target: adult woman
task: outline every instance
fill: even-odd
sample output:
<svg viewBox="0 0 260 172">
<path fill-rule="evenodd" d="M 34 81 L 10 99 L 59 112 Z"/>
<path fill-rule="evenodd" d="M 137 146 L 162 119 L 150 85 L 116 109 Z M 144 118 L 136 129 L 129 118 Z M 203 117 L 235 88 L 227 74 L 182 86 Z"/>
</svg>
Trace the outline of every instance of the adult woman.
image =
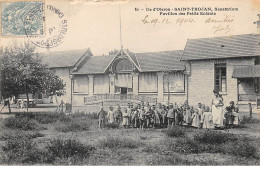
<svg viewBox="0 0 260 172">
<path fill-rule="evenodd" d="M 213 122 L 215 126 L 215 127 L 220 128 L 218 127 L 223 127 L 224 111 L 223 106 L 224 108 L 223 99 L 217 90 L 213 90 L 213 92 L 215 96 L 215 97 L 212 101 L 212 110 Z"/>
</svg>

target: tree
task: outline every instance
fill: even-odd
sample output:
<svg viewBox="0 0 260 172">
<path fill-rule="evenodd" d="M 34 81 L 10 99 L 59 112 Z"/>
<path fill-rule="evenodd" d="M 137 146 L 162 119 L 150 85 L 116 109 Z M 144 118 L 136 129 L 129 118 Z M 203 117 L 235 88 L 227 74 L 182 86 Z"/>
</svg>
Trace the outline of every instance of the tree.
<svg viewBox="0 0 260 172">
<path fill-rule="evenodd" d="M 2 83 L 3 97 L 6 98 L 14 96 L 18 96 L 20 94 L 26 94 L 27 102 L 27 112 L 29 105 L 29 94 L 42 93 L 48 93 L 53 94 L 62 95 L 62 91 L 65 86 L 62 81 L 59 77 L 52 74 L 45 64 L 43 64 L 40 56 L 34 53 L 35 49 L 36 48 L 29 43 L 25 43 L 20 45 L 15 44 L 11 47 L 4 50 L 3 58 L 0 63 L 2 78 Z"/>
</svg>

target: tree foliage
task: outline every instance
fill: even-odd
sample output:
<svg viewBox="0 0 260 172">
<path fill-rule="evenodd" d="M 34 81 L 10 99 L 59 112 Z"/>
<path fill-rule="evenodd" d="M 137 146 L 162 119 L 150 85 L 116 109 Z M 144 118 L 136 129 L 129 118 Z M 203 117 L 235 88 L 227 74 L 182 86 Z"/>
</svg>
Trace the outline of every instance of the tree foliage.
<svg viewBox="0 0 260 172">
<path fill-rule="evenodd" d="M 65 86 L 60 78 L 52 73 L 42 61 L 42 59 L 35 51 L 35 47 L 29 43 L 25 43 L 20 45 L 15 44 L 12 46 L 4 50 L 3 57 L 1 60 L 0 66 L 1 70 L 3 97 L 6 98 L 13 96 L 16 96 L 20 94 L 24 94 L 28 95 L 29 93 L 33 94 L 38 93 L 44 93 L 50 95 L 59 95 L 57 96 L 63 95 L 63 91 Z"/>
</svg>

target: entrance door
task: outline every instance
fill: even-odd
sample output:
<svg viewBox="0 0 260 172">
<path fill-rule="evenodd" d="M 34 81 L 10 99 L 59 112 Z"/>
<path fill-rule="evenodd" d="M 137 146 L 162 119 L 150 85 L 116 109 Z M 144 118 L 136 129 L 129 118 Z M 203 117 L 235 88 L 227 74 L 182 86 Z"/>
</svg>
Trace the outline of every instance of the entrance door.
<svg viewBox="0 0 260 172">
<path fill-rule="evenodd" d="M 121 99 L 126 99 L 127 97 L 127 87 L 121 87 L 120 91 L 121 90 L 120 92 L 121 94 Z"/>
</svg>

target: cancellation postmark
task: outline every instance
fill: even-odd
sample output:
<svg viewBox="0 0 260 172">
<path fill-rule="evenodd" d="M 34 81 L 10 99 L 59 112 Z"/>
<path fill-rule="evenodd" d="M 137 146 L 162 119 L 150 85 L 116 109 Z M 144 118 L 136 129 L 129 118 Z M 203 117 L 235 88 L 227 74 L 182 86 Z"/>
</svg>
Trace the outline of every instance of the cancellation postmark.
<svg viewBox="0 0 260 172">
<path fill-rule="evenodd" d="M 38 37 L 31 39 L 31 42 L 35 45 L 41 48 L 51 48 L 59 46 L 63 41 L 67 33 L 68 21 L 64 13 L 58 8 L 52 5 L 46 5 L 45 8 L 46 28 L 46 33 L 44 37 Z M 30 34 L 27 35 L 30 36 Z"/>
<path fill-rule="evenodd" d="M 12 1 L 10 2 L 3 2 L 0 4 L 1 6 L 1 36 L 4 37 L 17 37 L 40 36 L 44 35 L 44 2 L 42 1 Z"/>
</svg>

